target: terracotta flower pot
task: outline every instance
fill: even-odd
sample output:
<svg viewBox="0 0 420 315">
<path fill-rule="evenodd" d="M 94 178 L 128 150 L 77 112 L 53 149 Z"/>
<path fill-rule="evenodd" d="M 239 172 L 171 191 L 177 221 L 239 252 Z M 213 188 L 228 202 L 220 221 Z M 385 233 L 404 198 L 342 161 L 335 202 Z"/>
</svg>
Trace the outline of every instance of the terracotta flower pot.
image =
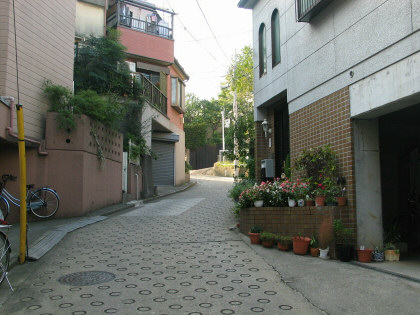
<svg viewBox="0 0 420 315">
<path fill-rule="evenodd" d="M 370 263 L 372 259 L 372 254 L 373 250 L 372 249 L 368 249 L 360 250 L 362 249 L 357 249 L 358 259 L 359 262 L 368 263 Z"/>
<path fill-rule="evenodd" d="M 253 233 L 249 232 L 248 234 L 250 238 L 251 244 L 260 244 L 260 237 L 259 239 L 260 233 Z"/>
<path fill-rule="evenodd" d="M 283 244 L 279 242 L 277 244 L 278 249 L 284 251 L 288 251 L 289 249 L 289 244 Z"/>
<path fill-rule="evenodd" d="M 325 206 L 325 204 L 326 196 L 316 196 L 315 199 L 315 205 L 318 206 Z"/>
<path fill-rule="evenodd" d="M 308 207 L 313 206 L 315 205 L 315 201 L 313 200 L 306 200 L 306 206 L 310 206 Z"/>
<path fill-rule="evenodd" d="M 310 255 L 313 257 L 318 257 L 320 252 L 319 249 L 320 248 L 312 248 L 311 246 L 310 251 Z"/>
<path fill-rule="evenodd" d="M 347 202 L 347 198 L 345 197 L 336 197 L 336 199 L 338 206 L 345 206 Z"/>
<path fill-rule="evenodd" d="M 263 240 L 262 243 L 263 246 L 268 248 L 272 248 L 274 243 L 274 240 L 272 239 L 268 239 L 270 240 Z"/>
<path fill-rule="evenodd" d="M 296 236 L 297 237 L 293 237 L 293 252 L 296 254 L 301 255 L 305 255 L 307 254 L 310 241 L 310 238 L 306 237 L 302 237 Z"/>
</svg>

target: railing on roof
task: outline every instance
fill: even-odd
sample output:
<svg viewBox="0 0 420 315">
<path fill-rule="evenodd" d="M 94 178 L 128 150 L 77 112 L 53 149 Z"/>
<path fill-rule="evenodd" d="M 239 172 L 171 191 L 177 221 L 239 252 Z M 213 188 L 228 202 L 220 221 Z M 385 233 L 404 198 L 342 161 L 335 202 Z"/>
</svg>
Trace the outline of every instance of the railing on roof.
<svg viewBox="0 0 420 315">
<path fill-rule="evenodd" d="M 169 27 L 159 24 L 155 22 L 150 22 L 121 14 L 119 17 L 119 24 L 118 22 L 116 13 L 111 15 L 111 16 L 107 18 L 107 27 L 115 27 L 117 24 L 126 27 L 139 31 L 170 39 L 174 38 L 173 37 L 173 30 Z"/>
<path fill-rule="evenodd" d="M 298 21 L 301 22 L 308 22 L 314 17 L 325 7 L 333 0 L 296 0 L 296 5 Z"/>
<path fill-rule="evenodd" d="M 167 116 L 167 97 L 159 90 L 160 89 L 144 76 L 141 74 L 135 74 L 136 80 L 140 80 L 139 81 L 142 87 L 142 93 L 149 103 L 162 113 Z"/>
</svg>

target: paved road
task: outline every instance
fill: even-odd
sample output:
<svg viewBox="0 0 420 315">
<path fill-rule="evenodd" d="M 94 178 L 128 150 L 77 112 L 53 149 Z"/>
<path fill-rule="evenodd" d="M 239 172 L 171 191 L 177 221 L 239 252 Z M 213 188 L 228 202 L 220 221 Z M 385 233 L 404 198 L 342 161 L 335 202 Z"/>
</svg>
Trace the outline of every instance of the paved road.
<svg viewBox="0 0 420 315">
<path fill-rule="evenodd" d="M 197 185 L 186 191 L 148 204 L 71 233 L 55 248 L 38 262 L 15 267 L 21 276 L 11 277 L 18 289 L 0 309 L 3 314 L 94 314 L 102 313 L 135 314 L 323 314 L 302 296 L 283 283 L 279 274 L 249 247 L 238 233 L 229 229 L 236 223 L 229 210 L 232 205 L 225 195 L 232 184 L 228 182 L 210 181 L 199 181 Z"/>
</svg>

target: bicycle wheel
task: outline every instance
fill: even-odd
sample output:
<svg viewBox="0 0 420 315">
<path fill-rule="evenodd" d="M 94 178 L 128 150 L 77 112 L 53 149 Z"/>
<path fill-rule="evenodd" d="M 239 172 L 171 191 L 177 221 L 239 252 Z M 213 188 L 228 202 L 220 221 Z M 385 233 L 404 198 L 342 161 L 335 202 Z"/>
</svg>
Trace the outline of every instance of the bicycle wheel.
<svg viewBox="0 0 420 315">
<path fill-rule="evenodd" d="M 0 219 L 5 220 L 7 217 L 10 210 L 9 204 L 5 198 L 4 197 L 0 197 Z"/>
<path fill-rule="evenodd" d="M 2 233 L 0 233 L 0 285 L 4 280 L 9 267 L 10 257 L 10 252 L 8 247 L 8 243 L 6 239 L 6 236 Z"/>
<path fill-rule="evenodd" d="M 57 194 L 51 189 L 47 188 L 40 188 L 30 194 L 30 196 L 28 204 L 30 209 L 34 215 L 40 218 L 46 218 L 50 217 L 54 215 L 58 209 L 59 205 L 59 198 Z"/>
</svg>

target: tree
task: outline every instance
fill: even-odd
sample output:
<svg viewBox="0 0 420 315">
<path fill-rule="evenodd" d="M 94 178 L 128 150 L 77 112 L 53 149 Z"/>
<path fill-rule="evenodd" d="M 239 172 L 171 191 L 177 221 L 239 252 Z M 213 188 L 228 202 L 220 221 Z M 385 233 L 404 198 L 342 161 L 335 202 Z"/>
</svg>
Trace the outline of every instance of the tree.
<svg viewBox="0 0 420 315">
<path fill-rule="evenodd" d="M 234 122 L 233 103 L 234 93 L 236 90 L 237 99 L 238 117 L 237 121 L 230 126 L 226 132 L 226 149 L 233 151 L 233 136 L 235 131 L 238 142 L 238 159 L 243 160 L 253 152 L 255 137 L 253 114 L 253 54 L 251 46 L 245 46 L 237 56 L 233 59 L 225 77 L 225 81 L 222 87 L 219 97 L 219 101 L 230 119 Z M 232 153 L 231 159 L 235 159 Z"/>
</svg>

